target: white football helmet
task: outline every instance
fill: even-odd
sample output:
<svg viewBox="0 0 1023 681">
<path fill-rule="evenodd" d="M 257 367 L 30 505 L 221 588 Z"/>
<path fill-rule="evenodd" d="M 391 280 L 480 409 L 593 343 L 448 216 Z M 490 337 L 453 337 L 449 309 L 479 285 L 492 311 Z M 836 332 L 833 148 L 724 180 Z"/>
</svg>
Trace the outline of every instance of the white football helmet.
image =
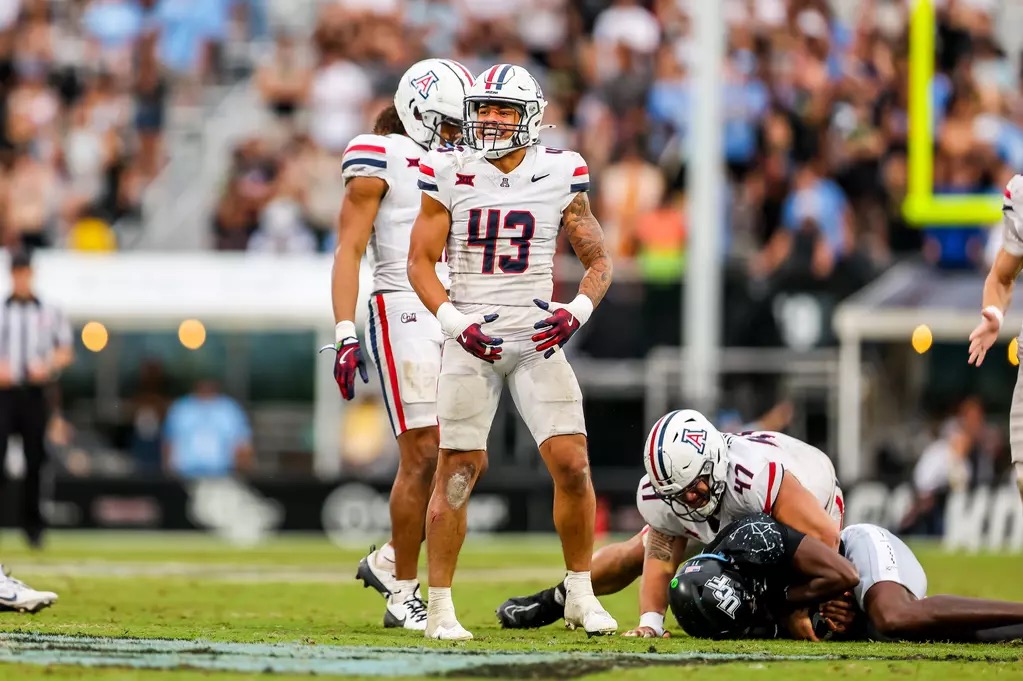
<svg viewBox="0 0 1023 681">
<path fill-rule="evenodd" d="M 463 119 L 463 144 L 477 151 L 482 151 L 487 158 L 499 158 L 514 150 L 536 144 L 539 138 L 544 110 L 547 104 L 538 82 L 524 67 L 508 64 L 498 64 L 489 68 L 476 78 L 466 95 Z M 500 126 L 500 132 L 506 132 L 511 128 L 511 134 L 505 138 L 484 138 L 484 127 L 494 128 L 494 124 L 480 123 L 478 114 L 480 106 L 487 103 L 510 104 L 518 110 L 520 117 L 515 126 Z"/>
<path fill-rule="evenodd" d="M 465 66 L 454 60 L 442 59 L 427 59 L 418 62 L 408 69 L 400 80 L 394 96 L 394 103 L 407 135 L 428 150 L 447 144 L 440 135 L 441 122 L 446 122 L 458 128 L 462 128 L 463 101 L 468 89 L 473 83 L 472 75 Z"/>
<path fill-rule="evenodd" d="M 728 461 L 727 445 L 723 436 L 702 414 L 693 410 L 675 410 L 658 420 L 648 435 L 644 449 L 644 465 L 655 493 L 670 506 L 675 513 L 683 519 L 698 522 L 708 520 L 716 511 L 725 491 Z M 685 503 L 684 495 L 695 488 L 701 479 L 707 483 L 708 490 L 705 503 L 697 507 Z"/>
</svg>

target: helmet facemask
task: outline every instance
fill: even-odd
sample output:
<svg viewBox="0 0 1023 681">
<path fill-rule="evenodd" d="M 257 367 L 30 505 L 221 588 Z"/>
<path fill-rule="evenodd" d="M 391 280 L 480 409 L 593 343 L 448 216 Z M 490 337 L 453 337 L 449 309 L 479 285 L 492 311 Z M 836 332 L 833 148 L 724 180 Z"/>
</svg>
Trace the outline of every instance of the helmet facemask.
<svg viewBox="0 0 1023 681">
<path fill-rule="evenodd" d="M 430 139 L 422 141 L 428 149 L 443 147 L 453 147 L 461 142 L 461 137 L 464 133 L 463 121 L 436 111 L 422 111 L 417 107 L 412 110 L 416 118 L 422 122 L 423 126 L 430 134 Z M 451 141 L 445 139 L 441 132 L 441 128 L 444 123 L 461 132 L 458 139 Z"/>
<path fill-rule="evenodd" d="M 659 497 L 670 507 L 675 514 L 684 520 L 695 522 L 703 522 L 712 516 L 717 509 L 725 490 L 725 481 L 716 479 L 713 472 L 714 466 L 711 460 L 705 459 L 701 465 L 701 469 L 689 484 L 680 490 L 669 494 L 658 493 Z M 687 495 L 691 492 L 699 489 L 701 482 L 705 483 L 707 488 L 705 492 L 701 492 L 701 498 L 705 499 L 705 503 L 697 507 L 692 507 L 684 501 Z"/>
<path fill-rule="evenodd" d="M 514 150 L 530 146 L 533 142 L 531 128 L 535 118 L 538 122 L 542 112 L 541 107 L 534 101 L 507 100 L 489 97 L 471 97 L 466 99 L 463 127 L 463 144 L 477 151 L 482 151 L 487 158 L 499 158 Z M 479 121 L 479 111 L 482 105 L 502 106 L 515 109 L 519 115 L 518 123 L 511 123 L 489 120 Z"/>
</svg>

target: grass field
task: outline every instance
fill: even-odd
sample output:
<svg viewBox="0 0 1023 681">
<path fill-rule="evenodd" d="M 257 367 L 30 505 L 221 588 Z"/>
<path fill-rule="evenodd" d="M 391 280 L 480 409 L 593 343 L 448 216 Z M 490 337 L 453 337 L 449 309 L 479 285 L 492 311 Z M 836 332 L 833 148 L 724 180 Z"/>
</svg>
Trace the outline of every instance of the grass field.
<svg viewBox="0 0 1023 681">
<path fill-rule="evenodd" d="M 365 547 L 337 548 L 320 537 L 282 537 L 256 549 L 233 549 L 213 537 L 191 534 L 53 533 L 44 552 L 28 552 L 13 534 L 0 538 L 0 555 L 14 573 L 36 588 L 57 590 L 60 602 L 36 616 L 0 613 L 0 679 L 206 679 L 343 677 L 574 678 L 639 680 L 677 673 L 695 681 L 736 673 L 755 681 L 792 681 L 829 676 L 845 678 L 1023 678 L 1023 647 L 1012 644 L 984 646 L 852 643 L 708 642 L 679 637 L 667 640 L 592 639 L 556 626 L 526 633 L 501 631 L 493 611 L 506 596 L 526 594 L 555 582 L 562 573 L 560 552 L 554 537 L 469 538 L 459 567 L 454 594 L 461 622 L 477 636 L 467 644 L 427 641 L 412 632 L 383 630 L 383 599 L 352 578 Z M 933 547 L 916 547 L 930 580 L 929 591 L 1023 601 L 1019 557 L 943 555 Z M 636 587 L 603 600 L 625 631 L 637 620 Z"/>
</svg>

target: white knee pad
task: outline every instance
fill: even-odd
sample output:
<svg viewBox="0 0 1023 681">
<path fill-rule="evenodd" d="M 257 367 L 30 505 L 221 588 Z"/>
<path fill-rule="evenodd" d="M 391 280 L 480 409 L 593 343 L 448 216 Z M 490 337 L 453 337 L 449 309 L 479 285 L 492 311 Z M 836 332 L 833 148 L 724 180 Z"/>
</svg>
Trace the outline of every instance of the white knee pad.
<svg viewBox="0 0 1023 681">
<path fill-rule="evenodd" d="M 484 375 L 442 374 L 438 382 L 437 408 L 440 436 L 440 448 L 461 451 L 486 450 L 487 441 L 500 394 L 500 390 L 494 390 Z"/>
<path fill-rule="evenodd" d="M 511 379 L 511 389 L 520 413 L 538 446 L 551 437 L 558 435 L 587 434 L 582 406 L 582 394 L 573 370 L 566 361 L 553 358 L 516 369 Z"/>
</svg>

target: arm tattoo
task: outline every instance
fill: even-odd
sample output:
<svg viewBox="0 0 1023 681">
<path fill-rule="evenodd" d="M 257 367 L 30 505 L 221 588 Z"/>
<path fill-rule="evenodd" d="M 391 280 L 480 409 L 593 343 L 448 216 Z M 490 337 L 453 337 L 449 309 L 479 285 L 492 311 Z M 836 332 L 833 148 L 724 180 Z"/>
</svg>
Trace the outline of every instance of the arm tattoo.
<svg viewBox="0 0 1023 681">
<path fill-rule="evenodd" d="M 672 562 L 673 548 L 675 538 L 651 528 L 647 536 L 647 542 L 645 554 L 646 559 L 653 559 L 669 563 Z"/>
<path fill-rule="evenodd" d="M 588 196 L 580 191 L 563 213 L 562 224 L 575 253 L 586 268 L 586 272 L 580 284 L 579 292 L 589 297 L 595 306 L 600 302 L 611 284 L 613 268 L 611 258 L 604 244 L 604 236 L 600 225 L 591 212 Z"/>
</svg>

